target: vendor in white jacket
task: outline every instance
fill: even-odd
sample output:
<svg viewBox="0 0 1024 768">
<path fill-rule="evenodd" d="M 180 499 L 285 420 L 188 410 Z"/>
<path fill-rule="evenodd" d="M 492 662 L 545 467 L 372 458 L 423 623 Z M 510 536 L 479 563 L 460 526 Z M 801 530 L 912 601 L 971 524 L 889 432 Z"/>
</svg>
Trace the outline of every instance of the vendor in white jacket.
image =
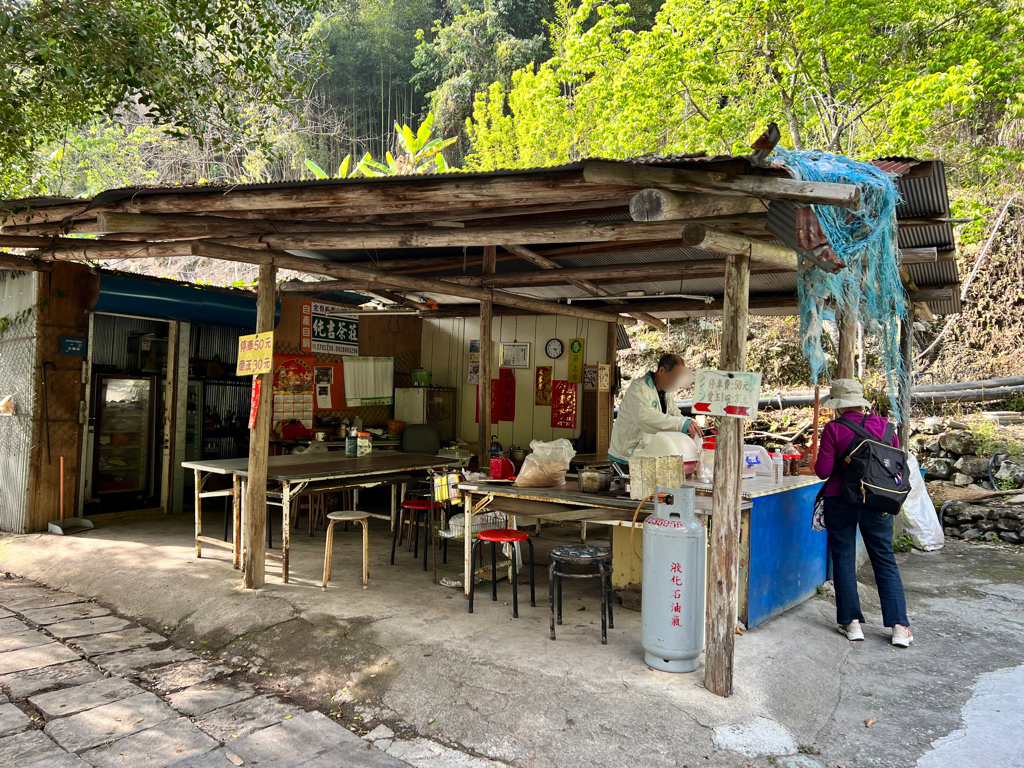
<svg viewBox="0 0 1024 768">
<path fill-rule="evenodd" d="M 611 460 L 626 466 L 633 452 L 644 445 L 643 435 L 666 431 L 682 431 L 698 441 L 702 436 L 702 430 L 696 422 L 681 415 L 673 396 L 676 391 L 693 383 L 694 375 L 678 354 L 666 354 L 661 357 L 655 370 L 633 380 L 627 389 L 614 422 L 608 454 Z"/>
</svg>

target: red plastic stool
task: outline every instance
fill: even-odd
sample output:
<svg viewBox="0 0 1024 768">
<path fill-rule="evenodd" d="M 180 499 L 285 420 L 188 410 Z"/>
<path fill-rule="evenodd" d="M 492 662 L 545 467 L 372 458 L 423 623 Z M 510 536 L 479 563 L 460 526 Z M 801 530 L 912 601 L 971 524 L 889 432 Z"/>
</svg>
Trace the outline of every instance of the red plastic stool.
<svg viewBox="0 0 1024 768">
<path fill-rule="evenodd" d="M 490 542 L 492 557 L 492 600 L 497 602 L 497 578 L 496 574 L 497 558 L 497 544 L 527 542 L 530 550 L 530 578 L 531 606 L 535 606 L 534 549 L 532 540 L 526 532 L 513 529 L 488 529 L 480 532 L 474 543 L 470 563 L 476 562 L 477 548 L 481 543 Z M 517 560 L 515 551 L 513 547 L 511 560 L 512 574 L 511 580 L 513 600 L 513 618 L 518 618 Z M 471 580 L 469 598 L 469 613 L 473 613 L 476 577 L 471 574 Z"/>
<path fill-rule="evenodd" d="M 414 558 L 418 557 L 418 545 L 419 533 L 418 522 L 422 514 L 424 522 L 424 555 L 423 570 L 427 570 L 427 558 L 429 535 L 429 512 L 445 507 L 443 503 L 424 499 L 407 499 L 401 503 L 396 524 L 393 529 L 393 535 L 391 557 L 391 565 L 394 565 L 396 546 L 399 532 L 402 523 L 403 511 L 408 509 L 410 516 L 410 524 L 414 531 Z"/>
</svg>

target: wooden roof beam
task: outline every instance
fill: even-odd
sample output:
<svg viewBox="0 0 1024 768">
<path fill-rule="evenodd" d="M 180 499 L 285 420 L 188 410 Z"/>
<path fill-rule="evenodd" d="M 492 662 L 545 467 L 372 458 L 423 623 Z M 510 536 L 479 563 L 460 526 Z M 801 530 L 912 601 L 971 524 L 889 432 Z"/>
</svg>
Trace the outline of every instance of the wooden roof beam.
<svg viewBox="0 0 1024 768">
<path fill-rule="evenodd" d="M 432 279 L 382 273 L 356 266 L 310 258 L 272 250 L 262 251 L 198 240 L 191 243 L 192 255 L 252 263 L 272 263 L 277 267 L 324 275 L 337 279 L 347 279 L 373 287 L 389 290 L 405 290 L 463 297 L 477 301 L 491 300 L 495 303 L 527 310 L 540 315 L 561 315 L 583 319 L 609 322 L 611 316 L 598 310 L 528 298 L 498 290 L 459 285 Z"/>
<path fill-rule="evenodd" d="M 557 263 L 538 254 L 523 246 L 509 244 L 501 246 L 507 251 L 539 267 L 543 270 L 559 271 L 560 267 Z M 586 279 L 580 278 L 568 278 L 567 283 L 579 289 L 596 297 L 603 297 L 611 295 L 607 290 Z M 666 326 L 664 322 L 647 313 L 627 313 L 631 316 L 657 330 L 664 330 Z M 618 299 L 611 299 L 608 303 L 619 304 L 625 303 Z"/>
<path fill-rule="evenodd" d="M 282 250 L 308 250 L 456 247 L 483 246 L 493 243 L 513 242 L 523 245 L 550 243 L 596 242 L 640 240 L 674 240 L 680 237 L 682 226 L 677 222 L 640 223 L 629 221 L 614 222 L 587 222 L 493 227 L 427 228 L 382 227 L 366 232 L 292 234 L 272 234 L 261 236 L 260 242 L 273 249 Z"/>
<path fill-rule="evenodd" d="M 142 214 L 101 211 L 96 215 L 96 222 L 93 233 L 128 233 L 167 238 L 222 237 L 229 235 L 263 234 L 295 232 L 337 231 L 344 232 L 355 230 L 362 231 L 377 229 L 372 225 L 355 225 L 324 221 L 300 221 L 265 219 L 244 219 L 216 216 L 177 214 Z"/>
<path fill-rule="evenodd" d="M 439 204 L 453 208 L 475 205 L 483 207 L 524 203 L 537 205 L 567 201 L 597 200 L 621 196 L 621 191 L 586 181 L 578 170 L 555 171 L 524 174 L 485 176 L 438 175 L 367 180 L 335 180 L 329 182 L 247 188 L 227 188 L 206 192 L 166 192 L 132 195 L 103 206 L 105 210 L 138 213 L 195 213 L 201 211 L 235 211 L 333 207 L 341 209 L 386 212 L 395 204 L 415 207 Z"/>
<path fill-rule="evenodd" d="M 0 251 L 0 269 L 10 270 L 31 271 L 41 271 L 42 267 L 39 261 L 14 254 L 4 251 Z"/>
<path fill-rule="evenodd" d="M 721 311 L 723 306 L 722 298 L 715 298 L 709 303 L 695 299 L 659 299 L 650 297 L 644 300 L 628 300 L 627 306 L 630 311 L 663 312 L 702 312 L 706 307 L 708 311 Z M 798 309 L 797 296 L 793 293 L 751 295 L 749 306 L 751 310 L 762 309 Z M 479 312 L 474 305 L 466 305 L 442 305 L 436 310 L 422 313 L 424 317 L 474 317 Z M 506 308 L 499 312 L 496 307 L 496 314 L 521 314 L 517 309 Z M 619 311 L 618 307 L 608 307 L 604 311 L 608 312 L 607 319 L 612 320 L 611 310 Z M 587 299 L 574 300 L 573 307 L 579 301 L 590 303 Z"/>
<path fill-rule="evenodd" d="M 751 196 L 756 198 L 786 200 L 808 203 L 856 208 L 860 201 L 860 191 L 857 186 L 823 182 L 810 182 L 781 177 L 730 174 L 617 163 L 606 161 L 591 160 L 584 164 L 584 177 L 587 181 L 599 184 L 658 188 L 678 192 L 694 192 L 721 195 Z"/>
<path fill-rule="evenodd" d="M 753 197 L 727 197 L 719 195 L 688 193 L 678 193 L 662 189 L 649 188 L 643 190 L 632 197 L 630 201 L 630 216 L 635 221 L 656 221 L 711 218 L 742 215 L 767 213 L 767 205 L 761 199 Z"/>
<path fill-rule="evenodd" d="M 725 254 L 748 255 L 752 258 L 772 263 L 782 270 L 789 271 L 796 271 L 799 260 L 799 256 L 795 250 L 786 246 L 754 239 L 747 236 L 728 232 L 700 224 L 687 224 L 684 229 L 682 239 L 687 245 L 709 251 Z"/>
</svg>

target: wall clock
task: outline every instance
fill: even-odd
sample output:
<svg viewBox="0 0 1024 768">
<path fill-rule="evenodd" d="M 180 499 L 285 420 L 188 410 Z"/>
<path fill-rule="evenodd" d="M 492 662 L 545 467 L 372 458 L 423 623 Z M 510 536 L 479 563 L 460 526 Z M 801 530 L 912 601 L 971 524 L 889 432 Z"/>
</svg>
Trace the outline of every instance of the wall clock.
<svg viewBox="0 0 1024 768">
<path fill-rule="evenodd" d="M 563 353 L 563 345 L 561 341 L 557 339 L 550 339 L 545 346 L 545 352 L 548 357 L 552 359 L 558 359 Z"/>
</svg>

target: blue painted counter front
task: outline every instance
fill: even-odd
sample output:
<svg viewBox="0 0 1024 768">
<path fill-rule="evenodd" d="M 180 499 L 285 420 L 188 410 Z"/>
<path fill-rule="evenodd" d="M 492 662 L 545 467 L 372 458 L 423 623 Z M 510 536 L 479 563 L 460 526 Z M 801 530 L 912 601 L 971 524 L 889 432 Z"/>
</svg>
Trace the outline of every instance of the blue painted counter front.
<svg viewBox="0 0 1024 768">
<path fill-rule="evenodd" d="M 747 609 L 747 627 L 755 627 L 779 615 L 814 595 L 818 586 L 827 579 L 826 533 L 813 531 L 811 527 L 813 504 L 821 482 L 762 495 L 754 495 L 750 512 Z"/>
</svg>

